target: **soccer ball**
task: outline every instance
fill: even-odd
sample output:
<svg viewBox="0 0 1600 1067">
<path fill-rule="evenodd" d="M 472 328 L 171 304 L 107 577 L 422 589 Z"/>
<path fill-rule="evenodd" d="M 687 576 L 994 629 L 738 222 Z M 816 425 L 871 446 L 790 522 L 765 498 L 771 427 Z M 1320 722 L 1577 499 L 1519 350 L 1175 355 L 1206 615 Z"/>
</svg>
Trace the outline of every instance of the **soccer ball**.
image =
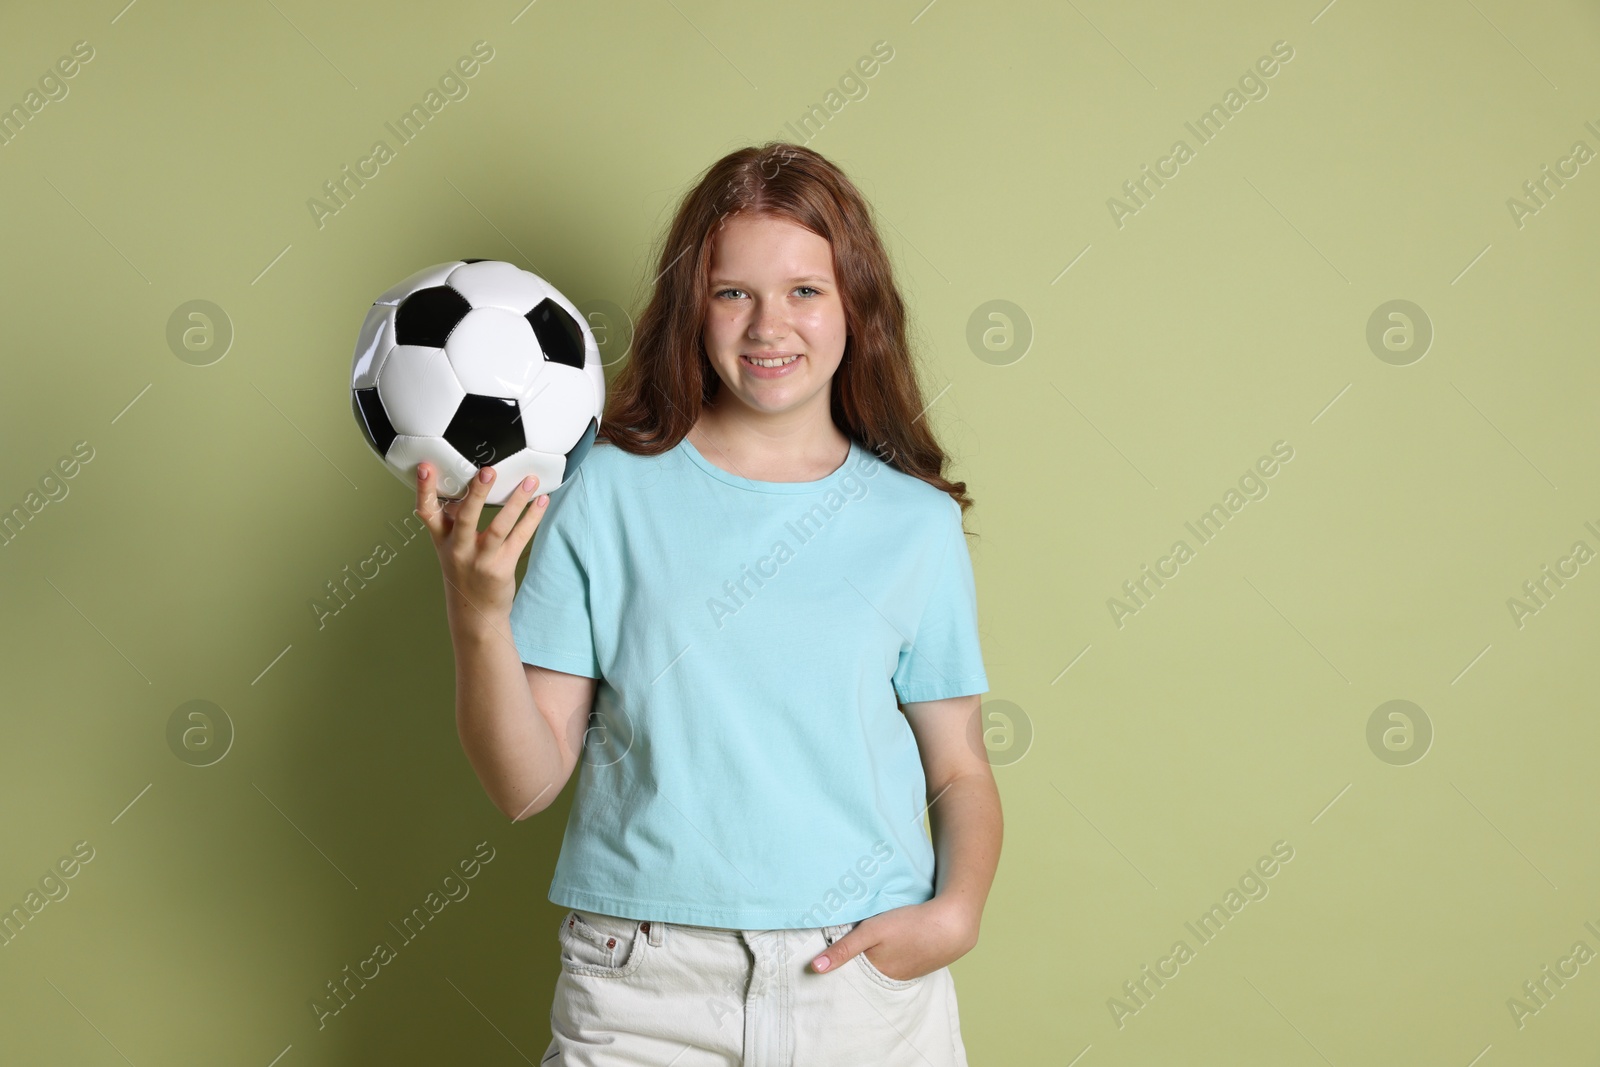
<svg viewBox="0 0 1600 1067">
<path fill-rule="evenodd" d="M 361 329 L 352 362 L 352 410 L 368 444 L 398 478 L 415 488 L 417 463 L 426 459 L 439 473 L 438 494 L 445 499 L 461 499 L 479 467 L 494 466 L 497 475 L 486 502 L 502 505 L 521 479 L 531 473 L 539 479 L 537 494 L 551 493 L 570 479 L 595 439 L 604 402 L 605 383 L 598 346 L 587 323 L 566 297 L 539 276 L 506 262 L 468 259 L 434 265 L 404 280 L 375 300 Z"/>
</svg>

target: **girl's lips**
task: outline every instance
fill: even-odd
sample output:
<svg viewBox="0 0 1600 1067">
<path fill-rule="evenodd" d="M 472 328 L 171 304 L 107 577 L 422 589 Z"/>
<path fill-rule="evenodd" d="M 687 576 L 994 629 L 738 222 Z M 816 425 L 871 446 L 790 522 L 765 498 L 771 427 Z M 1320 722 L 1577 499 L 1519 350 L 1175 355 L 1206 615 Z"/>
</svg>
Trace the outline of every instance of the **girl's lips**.
<svg viewBox="0 0 1600 1067">
<path fill-rule="evenodd" d="M 803 355 L 798 355 L 788 363 L 780 366 L 770 367 L 764 367 L 752 362 L 748 354 L 740 354 L 741 363 L 752 376 L 765 379 L 778 378 L 793 372 Z M 775 357 L 761 357 L 765 358 L 777 358 Z"/>
</svg>

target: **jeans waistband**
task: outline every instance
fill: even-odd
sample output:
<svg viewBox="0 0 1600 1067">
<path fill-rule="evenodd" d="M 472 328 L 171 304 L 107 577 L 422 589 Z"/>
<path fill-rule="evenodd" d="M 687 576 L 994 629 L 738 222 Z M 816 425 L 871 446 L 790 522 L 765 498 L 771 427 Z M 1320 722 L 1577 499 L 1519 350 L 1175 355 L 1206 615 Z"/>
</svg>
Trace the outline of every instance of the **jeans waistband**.
<svg viewBox="0 0 1600 1067">
<path fill-rule="evenodd" d="M 752 930 L 703 926 L 683 923 L 643 920 L 638 923 L 639 933 L 648 937 L 650 944 L 658 947 L 663 944 L 670 931 L 700 938 L 734 941 L 741 940 L 748 942 L 753 938 L 779 934 L 801 935 L 817 931 L 821 933 L 826 944 L 830 945 L 841 938 L 855 923 L 844 923 L 812 928 L 791 928 L 772 930 Z"/>
</svg>

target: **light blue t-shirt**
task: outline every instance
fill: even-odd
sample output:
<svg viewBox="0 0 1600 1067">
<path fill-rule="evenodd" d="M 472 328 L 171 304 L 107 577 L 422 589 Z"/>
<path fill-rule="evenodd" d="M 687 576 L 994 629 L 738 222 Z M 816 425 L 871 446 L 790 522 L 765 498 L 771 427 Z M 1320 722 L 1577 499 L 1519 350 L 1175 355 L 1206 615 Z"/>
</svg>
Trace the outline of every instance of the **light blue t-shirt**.
<svg viewBox="0 0 1600 1067">
<path fill-rule="evenodd" d="M 572 479 L 552 494 L 511 611 L 512 634 L 523 662 L 600 680 L 549 899 L 559 905 L 625 917 L 738 929 L 815 927 L 849 922 L 933 897 L 934 853 L 922 820 L 929 799 L 916 740 L 898 703 L 985 693 L 988 685 L 980 648 L 973 573 L 957 503 L 941 490 L 892 468 L 853 440 L 844 465 L 816 482 L 746 480 L 711 463 L 686 439 L 659 456 L 637 456 L 598 440 Z"/>
</svg>

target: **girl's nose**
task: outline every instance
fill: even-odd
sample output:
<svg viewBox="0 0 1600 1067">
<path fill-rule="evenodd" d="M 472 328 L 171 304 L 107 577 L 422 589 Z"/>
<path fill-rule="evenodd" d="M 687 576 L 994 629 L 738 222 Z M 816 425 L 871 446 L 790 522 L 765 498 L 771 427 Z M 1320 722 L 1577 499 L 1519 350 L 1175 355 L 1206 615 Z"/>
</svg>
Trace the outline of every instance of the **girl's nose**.
<svg viewBox="0 0 1600 1067">
<path fill-rule="evenodd" d="M 758 307 L 752 321 L 750 335 L 752 339 L 785 336 L 787 332 L 783 309 L 779 306 L 767 305 Z"/>
</svg>

